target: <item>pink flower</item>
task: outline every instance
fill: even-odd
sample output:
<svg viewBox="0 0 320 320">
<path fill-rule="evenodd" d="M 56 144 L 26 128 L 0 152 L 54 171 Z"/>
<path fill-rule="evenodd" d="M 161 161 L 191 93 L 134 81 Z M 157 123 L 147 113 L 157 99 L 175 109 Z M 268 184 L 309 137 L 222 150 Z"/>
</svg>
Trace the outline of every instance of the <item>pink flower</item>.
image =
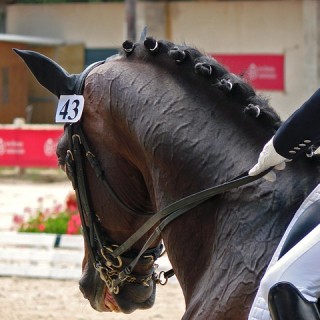
<svg viewBox="0 0 320 320">
<path fill-rule="evenodd" d="M 69 221 L 68 222 L 67 230 L 67 234 L 78 234 L 80 230 L 81 224 L 81 220 L 79 215 L 72 215 Z"/>
<path fill-rule="evenodd" d="M 23 224 L 24 220 L 24 217 L 22 215 L 18 215 L 16 213 L 13 217 L 13 223 L 19 225 Z"/>
<path fill-rule="evenodd" d="M 39 224 L 38 229 L 40 232 L 44 232 L 45 228 L 45 225 L 43 224 Z"/>
<path fill-rule="evenodd" d="M 75 194 L 69 194 L 69 195 L 66 201 L 66 205 L 69 211 L 73 212 L 77 210 L 77 203 L 76 199 Z"/>
<path fill-rule="evenodd" d="M 32 209 L 29 207 L 25 207 L 24 209 L 24 213 L 28 214 L 32 213 Z"/>
<path fill-rule="evenodd" d="M 48 208 L 45 208 L 43 212 L 44 216 L 50 216 L 51 212 L 52 211 Z"/>
<path fill-rule="evenodd" d="M 54 208 L 54 213 L 61 213 L 59 212 L 63 211 L 63 206 L 60 204 L 56 204 Z"/>
</svg>

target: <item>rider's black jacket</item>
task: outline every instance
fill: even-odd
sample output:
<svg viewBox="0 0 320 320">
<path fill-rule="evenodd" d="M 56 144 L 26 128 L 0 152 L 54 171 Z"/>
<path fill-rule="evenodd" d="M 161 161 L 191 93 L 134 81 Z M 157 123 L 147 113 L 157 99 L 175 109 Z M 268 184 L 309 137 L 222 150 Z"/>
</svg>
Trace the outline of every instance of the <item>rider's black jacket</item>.
<svg viewBox="0 0 320 320">
<path fill-rule="evenodd" d="M 313 145 L 319 145 L 320 139 L 320 89 L 318 89 L 307 101 L 284 122 L 275 134 L 273 142 L 275 149 L 279 154 L 288 159 L 293 159 L 298 155 L 305 152 Z"/>
</svg>

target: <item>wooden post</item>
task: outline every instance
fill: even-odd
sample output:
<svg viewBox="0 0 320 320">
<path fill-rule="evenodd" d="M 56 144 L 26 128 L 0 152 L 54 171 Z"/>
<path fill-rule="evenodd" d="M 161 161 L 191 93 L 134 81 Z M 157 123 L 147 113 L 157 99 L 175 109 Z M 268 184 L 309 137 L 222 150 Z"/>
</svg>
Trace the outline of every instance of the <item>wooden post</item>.
<svg viewBox="0 0 320 320">
<path fill-rule="evenodd" d="M 126 11 L 126 18 L 127 32 L 126 36 L 127 40 L 130 40 L 134 42 L 137 40 L 136 37 L 136 0 L 127 0 L 125 1 Z"/>
<path fill-rule="evenodd" d="M 3 4 L 2 5 L 1 0 L 0 1 L 0 33 L 5 33 L 6 31 L 6 9 L 5 4 Z"/>
<path fill-rule="evenodd" d="M 303 26 L 303 40 L 304 62 L 303 60 L 305 73 L 303 82 L 306 87 L 304 90 L 306 97 L 309 97 L 319 87 L 320 75 L 320 9 L 320 2 L 317 0 L 302 0 L 303 16 L 302 22 Z"/>
</svg>

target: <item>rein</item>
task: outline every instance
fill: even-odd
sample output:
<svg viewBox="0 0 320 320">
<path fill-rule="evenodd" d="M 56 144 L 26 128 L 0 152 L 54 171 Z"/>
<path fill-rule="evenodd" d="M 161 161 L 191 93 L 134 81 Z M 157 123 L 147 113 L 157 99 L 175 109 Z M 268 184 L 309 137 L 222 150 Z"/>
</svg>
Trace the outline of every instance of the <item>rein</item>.
<svg viewBox="0 0 320 320">
<path fill-rule="evenodd" d="M 161 284 L 165 284 L 168 278 L 174 274 L 173 270 L 156 274 L 154 268 L 154 261 L 160 257 L 163 245 L 159 244 L 156 248 L 149 249 L 150 245 L 160 236 L 161 232 L 167 225 L 180 216 L 215 196 L 230 190 L 247 184 L 257 180 L 266 174 L 270 169 L 255 176 L 249 176 L 247 172 L 225 183 L 201 191 L 181 199 L 155 213 L 148 212 L 143 214 L 153 214 L 135 233 L 119 246 L 105 240 L 99 218 L 94 212 L 88 190 L 85 168 L 85 159 L 87 159 L 95 173 L 96 177 L 101 181 L 111 196 L 121 208 L 132 214 L 141 214 L 130 207 L 119 198 L 110 185 L 97 159 L 90 150 L 81 126 L 81 121 L 66 126 L 69 145 L 66 158 L 67 173 L 76 192 L 85 241 L 95 268 L 99 273 L 101 278 L 106 284 L 111 293 L 118 294 L 125 282 L 149 286 L 152 279 Z M 105 62 L 101 61 L 90 66 L 81 74 L 75 92 L 82 93 L 86 76 L 95 67 Z M 140 251 L 129 251 L 132 246 L 157 224 L 159 223 Z M 137 275 L 133 273 L 135 267 L 140 264 L 152 264 L 151 272 L 146 275 Z M 159 278 L 163 275 L 164 281 Z M 125 267 L 123 261 L 127 262 Z"/>
<path fill-rule="evenodd" d="M 260 178 L 268 172 L 263 172 L 256 176 L 250 176 L 245 173 L 227 182 L 201 191 L 181 199 L 173 203 L 161 210 L 155 213 L 131 236 L 121 245 L 105 244 L 102 235 L 102 229 L 100 225 L 99 219 L 94 212 L 89 198 L 84 163 L 86 157 L 97 177 L 104 185 L 117 204 L 130 213 L 138 213 L 125 204 L 115 193 L 108 182 L 98 161 L 94 155 L 90 150 L 82 130 L 81 125 L 77 123 L 68 126 L 69 146 L 66 162 L 68 175 L 70 177 L 78 199 L 80 216 L 82 222 L 83 232 L 91 257 L 95 263 L 95 267 L 111 292 L 117 294 L 121 286 L 125 281 L 139 283 L 145 285 L 155 277 L 154 270 L 148 276 L 133 276 L 132 273 L 136 265 L 142 262 L 151 257 L 153 262 L 161 255 L 162 245 L 152 249 L 148 249 L 151 244 L 160 236 L 162 230 L 170 223 L 177 218 L 206 201 L 217 195 L 252 182 Z M 125 253 L 152 228 L 158 223 L 159 224 L 138 253 L 129 253 L 129 255 L 134 257 L 128 265 L 124 267 L 122 261 Z M 166 282 L 168 277 L 173 276 L 171 269 L 168 273 L 163 273 Z M 161 280 L 156 276 L 157 283 L 161 283 Z"/>
</svg>

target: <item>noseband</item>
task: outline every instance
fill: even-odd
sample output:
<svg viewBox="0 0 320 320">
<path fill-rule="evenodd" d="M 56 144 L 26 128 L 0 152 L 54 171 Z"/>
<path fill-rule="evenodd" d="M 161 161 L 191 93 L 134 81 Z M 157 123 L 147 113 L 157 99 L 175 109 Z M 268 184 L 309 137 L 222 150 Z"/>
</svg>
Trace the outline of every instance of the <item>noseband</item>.
<svg viewBox="0 0 320 320">
<path fill-rule="evenodd" d="M 90 150 L 81 126 L 81 121 L 72 124 L 66 125 L 69 147 L 66 158 L 67 173 L 71 181 L 76 193 L 85 241 L 95 268 L 111 293 L 118 294 L 122 286 L 126 283 L 132 283 L 149 286 L 152 279 L 161 284 L 160 276 L 155 273 L 154 262 L 161 255 L 162 247 L 161 243 L 155 248 L 149 248 L 155 240 L 159 238 L 162 230 L 172 221 L 195 207 L 215 196 L 231 189 L 239 187 L 254 181 L 266 174 L 268 170 L 256 176 L 249 176 L 245 173 L 230 181 L 214 187 L 206 189 L 177 201 L 155 213 L 147 213 L 152 216 L 127 240 L 120 246 L 112 243 L 106 236 L 99 219 L 92 208 L 92 203 L 89 196 L 85 166 L 85 158 L 89 163 L 97 177 L 103 184 L 110 195 L 121 208 L 132 214 L 141 214 L 124 203 L 114 191 L 110 185 L 97 159 Z M 85 79 L 91 70 L 106 61 L 101 61 L 88 67 L 80 76 L 75 90 L 78 94 L 82 93 Z M 152 228 L 155 229 L 139 252 L 129 249 Z M 133 273 L 135 267 L 140 264 L 152 264 L 152 268 L 148 274 L 141 276 Z M 169 276 L 173 275 L 173 270 L 164 274 L 164 283 Z"/>
</svg>

